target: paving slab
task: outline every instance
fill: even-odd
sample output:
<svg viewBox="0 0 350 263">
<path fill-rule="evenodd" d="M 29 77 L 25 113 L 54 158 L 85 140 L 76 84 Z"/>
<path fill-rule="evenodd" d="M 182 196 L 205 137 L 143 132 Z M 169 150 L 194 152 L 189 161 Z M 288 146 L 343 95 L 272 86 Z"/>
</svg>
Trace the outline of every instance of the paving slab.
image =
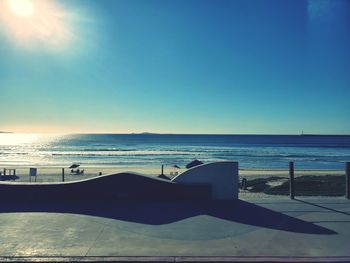
<svg viewBox="0 0 350 263">
<path fill-rule="evenodd" d="M 197 202 L 81 203 L 11 203 L 3 204 L 0 209 L 0 260 L 6 261 L 152 261 L 172 262 L 209 261 L 253 261 L 258 262 L 280 260 L 294 262 L 307 261 L 311 262 L 350 261 L 350 201 L 343 198 L 300 198 L 293 200 L 286 198 L 270 198 L 268 199 L 248 199 L 235 201 Z"/>
</svg>

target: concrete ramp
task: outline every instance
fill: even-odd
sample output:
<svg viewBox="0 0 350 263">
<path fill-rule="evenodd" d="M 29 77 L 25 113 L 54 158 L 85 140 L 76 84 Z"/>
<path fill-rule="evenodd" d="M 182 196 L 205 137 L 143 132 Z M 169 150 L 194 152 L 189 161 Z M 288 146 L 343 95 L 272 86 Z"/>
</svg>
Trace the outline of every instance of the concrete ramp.
<svg viewBox="0 0 350 263">
<path fill-rule="evenodd" d="M 170 181 L 162 179 L 129 172 L 113 174 L 72 182 L 50 183 L 0 183 L 0 192 L 4 200 L 12 201 L 17 200 L 25 201 L 30 200 L 50 201 L 55 200 L 60 201 L 64 200 L 71 201 L 77 200 L 108 201 L 161 201 L 166 200 L 170 201 L 183 200 L 207 200 L 211 199 L 220 200 L 229 200 L 238 199 L 238 162 L 226 161 L 200 165 L 187 170 Z"/>
<path fill-rule="evenodd" d="M 172 182 L 175 182 L 183 184 L 209 184 L 212 189 L 212 198 L 219 200 L 227 200 L 238 199 L 238 162 L 230 161 L 225 161 L 221 162 L 216 162 L 200 165 L 192 168 L 182 173 L 176 177 L 172 179 Z"/>
</svg>

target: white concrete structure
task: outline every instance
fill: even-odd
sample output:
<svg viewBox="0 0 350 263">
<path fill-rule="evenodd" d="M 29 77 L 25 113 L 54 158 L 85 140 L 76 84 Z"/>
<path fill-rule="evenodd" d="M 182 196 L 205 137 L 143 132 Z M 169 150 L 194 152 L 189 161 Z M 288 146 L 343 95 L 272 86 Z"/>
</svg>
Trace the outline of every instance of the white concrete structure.
<svg viewBox="0 0 350 263">
<path fill-rule="evenodd" d="M 223 162 L 217 162 L 206 164 L 200 165 L 192 168 L 184 172 L 172 179 L 173 182 L 193 184 L 200 183 L 210 184 L 212 187 L 212 198 L 219 200 L 229 200 L 238 199 L 238 188 L 239 184 L 238 179 L 238 162 L 230 161 L 225 161 Z"/>
</svg>

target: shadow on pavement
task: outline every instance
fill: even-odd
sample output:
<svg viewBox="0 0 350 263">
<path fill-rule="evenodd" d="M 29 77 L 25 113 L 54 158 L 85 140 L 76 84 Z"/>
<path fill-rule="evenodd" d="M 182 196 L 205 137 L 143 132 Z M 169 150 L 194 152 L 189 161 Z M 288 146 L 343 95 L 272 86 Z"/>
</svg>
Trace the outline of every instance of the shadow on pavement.
<svg viewBox="0 0 350 263">
<path fill-rule="evenodd" d="M 80 214 L 107 218 L 144 224 L 157 225 L 168 224 L 189 218 L 201 215 L 206 215 L 234 222 L 272 229 L 299 233 L 316 234 L 323 235 L 338 234 L 336 232 L 309 222 L 305 221 L 241 200 L 233 201 L 219 201 L 153 202 L 125 202 L 121 203 L 117 202 L 80 202 L 60 203 L 56 202 L 38 203 L 25 203 L 21 202 L 3 203 L 0 208 L 0 213 L 23 212 L 47 212 Z"/>
<path fill-rule="evenodd" d="M 350 216 L 350 213 L 345 212 L 331 208 L 327 207 L 323 205 L 318 204 L 310 202 L 296 198 L 295 199 L 295 200 L 305 204 L 311 205 L 316 207 L 321 208 L 324 210 L 327 210 L 332 212 L 339 213 L 349 216 Z"/>
</svg>

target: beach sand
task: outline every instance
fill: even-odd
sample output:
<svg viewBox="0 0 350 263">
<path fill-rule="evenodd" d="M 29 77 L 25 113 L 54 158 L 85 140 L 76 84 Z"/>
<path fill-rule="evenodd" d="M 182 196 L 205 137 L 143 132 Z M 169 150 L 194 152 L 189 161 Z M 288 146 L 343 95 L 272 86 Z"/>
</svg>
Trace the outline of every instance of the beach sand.
<svg viewBox="0 0 350 263">
<path fill-rule="evenodd" d="M 98 177 L 100 173 L 103 175 L 127 172 L 134 172 L 150 176 L 158 176 L 161 172 L 161 166 L 146 166 L 142 167 L 130 166 L 131 167 L 123 166 L 103 166 L 97 167 L 81 166 L 80 170 L 84 169 L 84 174 L 72 174 L 69 168 L 65 167 L 65 182 L 69 182 L 91 178 Z M 278 179 L 270 180 L 267 184 L 273 187 L 281 185 L 289 179 L 288 170 L 276 169 L 269 169 L 258 168 L 254 169 L 239 169 L 239 183 L 244 178 L 249 181 L 256 179 L 265 179 L 271 177 L 278 177 Z M 37 175 L 36 182 L 41 183 L 47 183 L 62 182 L 62 167 L 53 167 L 41 166 L 37 168 Z M 338 170 L 295 170 L 295 177 L 307 175 L 325 176 L 328 175 L 344 175 L 346 171 Z M 251 191 L 251 187 L 248 187 L 247 190 L 240 189 L 239 194 L 240 198 L 276 198 L 276 196 L 283 198 L 289 198 L 285 195 L 276 195 L 266 194 L 262 191 Z M 13 181 L 11 180 L 5 180 L 8 182 L 29 182 L 29 167 L 9 166 L 4 167 L 0 167 L 0 171 L 3 171 L 3 168 L 12 169 L 16 169 L 16 173 L 17 179 Z M 170 179 L 174 177 L 176 172 L 180 173 L 185 171 L 187 169 L 176 169 L 172 167 L 166 166 L 164 168 L 164 174 L 170 178 Z M 32 177 L 32 182 L 35 180 Z"/>
<path fill-rule="evenodd" d="M 101 166 L 97 167 L 81 166 L 80 170 L 84 169 L 84 174 L 77 175 L 71 173 L 69 168 L 65 167 L 65 181 L 71 181 L 85 179 L 95 177 L 102 173 L 102 175 L 126 172 L 134 172 L 152 176 L 158 176 L 161 172 L 161 166 L 146 166 L 138 167 L 134 166 L 130 167 L 120 166 Z M 245 178 L 249 180 L 260 178 L 265 178 L 273 176 L 282 177 L 288 180 L 288 170 L 274 169 L 239 169 L 239 175 L 240 179 Z M 62 167 L 45 166 L 37 167 L 37 182 L 58 182 L 62 181 Z M 295 170 L 295 176 L 310 175 L 344 175 L 344 171 L 340 170 Z M 16 174 L 19 178 L 15 182 L 29 182 L 29 167 L 21 166 L 7 166 L 5 167 L 0 167 L 0 171 L 3 171 L 3 168 L 12 169 L 16 169 Z M 181 173 L 187 169 L 178 169 L 164 166 L 164 174 L 171 178 L 173 177 L 175 172 Z"/>
<path fill-rule="evenodd" d="M 65 168 L 65 182 L 74 181 L 96 177 L 101 173 L 104 175 L 125 172 L 134 172 L 150 176 L 158 176 L 161 172 L 161 166 L 131 167 L 112 166 L 92 167 L 84 166 L 79 169 L 84 169 L 84 174 L 77 175 L 71 173 L 69 168 Z M 281 177 L 278 179 L 268 183 L 272 186 L 277 186 L 282 184 L 289 179 L 288 170 L 274 169 L 239 169 L 239 181 L 241 182 L 243 178 L 247 179 L 248 181 L 260 178 Z M 62 167 L 55 167 L 41 166 L 37 168 L 37 182 L 40 183 L 62 182 Z M 341 170 L 295 170 L 295 177 L 306 175 L 315 175 L 319 176 L 332 175 L 344 175 L 345 172 Z M 290 198 L 285 195 L 272 195 L 261 192 L 255 192 L 240 189 L 239 196 L 244 199 L 255 198 Z M 19 177 L 14 182 L 29 182 L 29 167 L 9 166 L 4 167 L 0 167 L 0 171 L 3 171 L 3 168 L 12 169 L 16 169 L 16 175 Z M 181 173 L 187 169 L 177 169 L 170 167 L 164 167 L 164 174 L 170 178 L 173 178 L 175 172 Z M 32 177 L 32 182 L 35 180 Z"/>
<path fill-rule="evenodd" d="M 67 168 L 68 167 L 64 168 L 65 176 L 65 181 L 73 181 L 85 179 L 95 177 L 102 173 L 102 175 L 118 173 L 123 172 L 134 172 L 153 176 L 151 175 L 157 176 L 160 172 L 160 167 L 111 167 L 107 166 L 105 167 L 81 167 L 80 170 L 84 170 L 84 173 L 78 175 L 74 173 L 71 173 L 71 169 Z M 62 182 L 62 167 L 57 167 L 41 166 L 37 168 L 37 182 Z M 29 167 L 7 166 L 5 167 L 0 167 L 0 171 L 3 171 L 3 168 L 10 169 L 16 169 L 16 175 L 19 178 L 14 181 L 19 182 L 29 182 Z M 171 174 L 169 169 L 165 169 L 165 173 Z"/>
</svg>

